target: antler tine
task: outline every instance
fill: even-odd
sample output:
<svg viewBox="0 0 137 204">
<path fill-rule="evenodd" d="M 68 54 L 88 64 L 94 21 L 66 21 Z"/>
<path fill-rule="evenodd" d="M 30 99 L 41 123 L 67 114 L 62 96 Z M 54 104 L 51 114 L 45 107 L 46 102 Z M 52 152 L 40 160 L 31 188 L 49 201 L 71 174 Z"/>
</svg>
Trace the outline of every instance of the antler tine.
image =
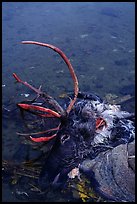
<svg viewBox="0 0 137 204">
<path fill-rule="evenodd" d="M 34 41 L 22 41 L 23 44 L 33 44 L 47 47 L 54 50 L 56 52 L 61 56 L 67 65 L 69 70 L 74 83 L 74 96 L 73 101 L 72 99 L 68 107 L 67 106 L 67 111 L 68 115 L 71 110 L 77 98 L 77 97 L 79 90 L 78 84 L 78 80 L 73 67 L 70 62 L 66 55 L 58 48 L 50 44 L 43 43 Z"/>
<path fill-rule="evenodd" d="M 17 81 L 17 82 L 21 83 L 28 87 L 36 93 L 47 102 L 53 106 L 61 115 L 62 115 L 66 114 L 63 112 L 65 112 L 61 106 L 57 103 L 57 101 L 47 94 L 43 92 L 42 92 L 40 88 L 38 89 L 34 87 L 28 83 L 24 81 L 20 80 L 22 79 L 20 78 L 14 73 L 13 72 L 13 76 Z"/>
</svg>

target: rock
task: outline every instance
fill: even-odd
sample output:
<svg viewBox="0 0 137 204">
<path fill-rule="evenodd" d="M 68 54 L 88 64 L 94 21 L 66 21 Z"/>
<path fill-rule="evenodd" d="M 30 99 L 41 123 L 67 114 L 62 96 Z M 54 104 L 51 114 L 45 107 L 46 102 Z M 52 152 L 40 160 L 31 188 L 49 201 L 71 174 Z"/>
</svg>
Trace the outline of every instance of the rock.
<svg viewBox="0 0 137 204">
<path fill-rule="evenodd" d="M 128 155 L 134 154 L 134 150 L 135 142 L 128 144 L 122 144 L 118 146 L 111 150 L 109 150 L 105 152 L 101 152 L 95 159 L 91 160 L 90 161 L 90 167 L 91 171 L 92 179 L 94 178 L 99 185 L 95 188 L 100 194 L 101 195 L 107 199 L 122 202 L 135 202 L 135 160 L 131 160 L 129 156 Z M 86 173 L 87 173 L 86 169 L 83 169 L 85 174 Z"/>
</svg>

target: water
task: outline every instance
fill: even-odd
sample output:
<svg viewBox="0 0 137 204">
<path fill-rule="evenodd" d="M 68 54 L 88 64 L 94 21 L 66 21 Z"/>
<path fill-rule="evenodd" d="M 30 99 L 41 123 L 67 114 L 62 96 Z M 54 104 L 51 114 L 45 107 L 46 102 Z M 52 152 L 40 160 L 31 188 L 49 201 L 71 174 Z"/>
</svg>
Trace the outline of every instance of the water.
<svg viewBox="0 0 137 204">
<path fill-rule="evenodd" d="M 135 6 L 133 2 L 125 2 L 121 3 L 105 2 L 100 3 L 92 2 L 40 2 L 3 2 L 2 5 L 2 88 L 3 113 L 2 132 L 3 140 L 2 153 L 3 159 L 12 160 L 20 144 L 20 139 L 15 133 L 22 130 L 23 126 L 19 111 L 15 104 L 26 99 L 30 99 L 34 96 L 32 92 L 22 85 L 14 83 L 15 79 L 13 78 L 12 73 L 16 73 L 24 80 L 38 87 L 42 84 L 42 89 L 52 96 L 56 97 L 61 94 L 73 91 L 73 84 L 68 69 L 58 54 L 47 48 L 30 45 L 22 45 L 20 42 L 24 40 L 32 40 L 52 44 L 60 48 L 69 58 L 76 72 L 79 82 L 79 87 L 81 91 L 93 92 L 103 97 L 110 93 L 121 97 L 129 94 L 134 97 L 135 91 L 135 58 Z M 3 185 L 3 201 L 24 202 L 21 198 L 14 195 L 7 181 Z M 134 112 L 134 98 L 125 105 L 127 111 Z M 31 94 L 25 98 L 23 94 Z"/>
</svg>

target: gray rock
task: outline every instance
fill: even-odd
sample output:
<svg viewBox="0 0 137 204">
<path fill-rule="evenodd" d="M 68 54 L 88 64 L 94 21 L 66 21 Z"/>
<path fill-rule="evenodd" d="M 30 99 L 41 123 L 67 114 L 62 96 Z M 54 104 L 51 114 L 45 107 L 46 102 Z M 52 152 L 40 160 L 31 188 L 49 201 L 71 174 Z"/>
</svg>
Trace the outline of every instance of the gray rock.
<svg viewBox="0 0 137 204">
<path fill-rule="evenodd" d="M 99 185 L 96 189 L 99 193 L 107 198 L 115 201 L 134 202 L 135 200 L 135 161 L 134 157 L 135 151 L 135 143 L 133 142 L 129 144 L 122 144 L 118 146 L 111 150 L 109 150 L 105 152 L 101 152 L 95 159 L 88 161 L 88 163 L 85 162 L 86 165 L 89 164 L 91 171 L 92 175 Z M 85 168 L 81 169 L 86 173 L 87 173 L 86 168 L 84 169 Z M 131 154 L 133 157 L 129 158 Z"/>
</svg>

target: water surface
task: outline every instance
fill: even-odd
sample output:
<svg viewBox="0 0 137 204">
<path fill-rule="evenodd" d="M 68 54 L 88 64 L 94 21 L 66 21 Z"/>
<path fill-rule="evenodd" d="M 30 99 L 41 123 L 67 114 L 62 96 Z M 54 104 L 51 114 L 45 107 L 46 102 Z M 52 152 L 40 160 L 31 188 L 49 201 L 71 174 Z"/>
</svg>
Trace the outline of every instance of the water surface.
<svg viewBox="0 0 137 204">
<path fill-rule="evenodd" d="M 79 87 L 81 91 L 92 92 L 104 97 L 108 94 L 116 95 L 120 97 L 129 94 L 134 97 L 135 91 L 134 87 L 135 83 L 135 61 L 134 57 L 135 53 L 135 6 L 133 2 L 125 2 L 121 3 L 105 2 L 100 3 L 92 2 L 14 2 L 2 2 L 2 90 L 3 112 L 2 133 L 3 140 L 2 153 L 3 159 L 12 160 L 20 144 L 20 139 L 15 133 L 23 128 L 19 110 L 15 107 L 17 103 L 25 99 L 25 94 L 31 94 L 26 99 L 30 99 L 33 93 L 22 85 L 16 83 L 12 75 L 13 72 L 17 73 L 24 80 L 38 87 L 42 84 L 42 89 L 48 92 L 49 95 L 56 97 L 63 93 L 73 91 L 73 84 L 68 70 L 65 64 L 58 54 L 47 48 L 42 47 L 38 47 L 34 45 L 22 45 L 20 42 L 24 40 L 32 40 L 52 44 L 60 48 L 69 58 L 76 72 L 79 82 Z M 21 198 L 15 196 L 7 181 L 3 183 L 3 201 L 25 202 Z M 134 98 L 122 107 L 131 112 L 134 112 Z M 53 197 L 53 202 L 57 199 Z"/>
</svg>

